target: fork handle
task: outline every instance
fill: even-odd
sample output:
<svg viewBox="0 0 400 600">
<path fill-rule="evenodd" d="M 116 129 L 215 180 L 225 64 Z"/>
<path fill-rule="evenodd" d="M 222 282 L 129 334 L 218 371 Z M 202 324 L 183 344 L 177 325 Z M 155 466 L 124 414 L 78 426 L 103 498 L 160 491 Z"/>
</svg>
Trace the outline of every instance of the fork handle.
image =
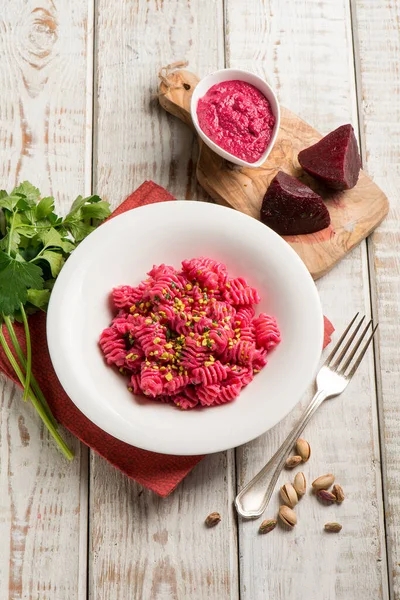
<svg viewBox="0 0 400 600">
<path fill-rule="evenodd" d="M 242 517 L 249 518 L 256 518 L 262 515 L 268 505 L 277 481 L 286 459 L 295 442 L 302 432 L 310 420 L 313 415 L 328 395 L 324 390 L 318 390 L 310 403 L 299 420 L 278 450 L 258 474 L 240 491 L 235 500 L 235 506 L 237 511 Z"/>
</svg>

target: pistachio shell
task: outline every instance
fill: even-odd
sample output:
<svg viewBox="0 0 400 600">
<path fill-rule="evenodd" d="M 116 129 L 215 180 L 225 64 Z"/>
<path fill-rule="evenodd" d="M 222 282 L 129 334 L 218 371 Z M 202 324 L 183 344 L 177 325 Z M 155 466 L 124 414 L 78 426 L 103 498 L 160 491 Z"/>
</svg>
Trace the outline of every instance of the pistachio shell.
<svg viewBox="0 0 400 600">
<path fill-rule="evenodd" d="M 301 497 L 305 495 L 306 491 L 306 479 L 303 472 L 298 472 L 295 477 L 293 485 L 297 493 L 298 497 Z"/>
<path fill-rule="evenodd" d="M 297 455 L 293 456 L 292 456 L 287 459 L 286 458 L 285 466 L 290 469 L 295 467 L 302 462 L 302 460 L 301 456 Z"/>
<path fill-rule="evenodd" d="M 298 496 L 296 491 L 294 487 L 291 483 L 285 483 L 280 489 L 280 493 L 282 500 L 285 504 L 291 508 L 295 508 L 294 507 L 298 502 Z"/>
<path fill-rule="evenodd" d="M 312 484 L 312 486 L 316 491 L 324 489 L 325 490 L 329 488 L 334 482 L 335 478 L 333 474 L 327 474 L 317 478 Z"/>
<path fill-rule="evenodd" d="M 301 438 L 299 438 L 296 443 L 295 447 L 296 449 L 296 453 L 301 456 L 303 462 L 307 462 L 309 459 L 311 454 L 311 450 L 310 445 L 307 441 Z"/>
<path fill-rule="evenodd" d="M 292 509 L 285 505 L 282 505 L 279 510 L 279 517 L 284 524 L 289 527 L 292 528 L 296 525 L 297 521 L 297 517 L 295 512 Z"/>
<path fill-rule="evenodd" d="M 336 502 L 338 503 L 342 503 L 344 501 L 345 497 L 343 490 L 341 486 L 337 484 L 336 483 L 333 487 L 332 491 L 336 498 Z"/>
</svg>

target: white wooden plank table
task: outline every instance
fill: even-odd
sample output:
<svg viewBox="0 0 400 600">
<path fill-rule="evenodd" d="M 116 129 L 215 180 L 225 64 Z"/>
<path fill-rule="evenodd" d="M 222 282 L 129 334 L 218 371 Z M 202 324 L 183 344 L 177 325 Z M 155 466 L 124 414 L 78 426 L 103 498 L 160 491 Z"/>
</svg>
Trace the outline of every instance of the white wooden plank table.
<svg viewBox="0 0 400 600">
<path fill-rule="evenodd" d="M 161 499 L 128 479 L 69 436 L 77 457 L 67 465 L 16 388 L 1 376 L 0 429 L 0 600 L 265 600 L 400 600 L 400 404 L 398 399 L 400 319 L 399 235 L 400 143 L 400 0 L 121 0 L 42 0 L 0 0 L 0 187 L 9 188 L 22 179 L 29 179 L 45 193 L 54 193 L 61 212 L 77 194 L 94 190 L 116 206 L 145 179 L 152 179 L 180 198 L 208 199 L 195 180 L 196 144 L 186 126 L 161 111 L 156 100 L 158 68 L 184 58 L 200 76 L 224 66 L 250 69 L 272 80 L 282 103 L 325 133 L 345 122 L 352 122 L 359 135 L 365 167 L 391 199 L 391 213 L 379 229 L 317 284 L 325 312 L 339 331 L 358 309 L 372 315 L 381 323 L 375 348 L 344 395 L 324 406 L 305 431 L 314 451 L 304 470 L 308 479 L 332 470 L 345 489 L 347 498 L 341 507 L 324 508 L 308 497 L 298 508 L 299 524 L 293 532 L 277 530 L 266 536 L 257 535 L 258 523 L 237 520 L 231 505 L 237 490 L 265 463 L 292 425 L 302 408 L 298 407 L 280 424 L 256 441 L 236 450 L 207 457 L 168 499 Z M 332 518 L 344 524 L 340 536 L 322 535 L 323 524 Z M 207 514 L 216 509 L 224 516 L 219 526 L 209 531 L 202 524 Z M 273 516 L 279 501 L 274 497 L 266 514 Z"/>
</svg>

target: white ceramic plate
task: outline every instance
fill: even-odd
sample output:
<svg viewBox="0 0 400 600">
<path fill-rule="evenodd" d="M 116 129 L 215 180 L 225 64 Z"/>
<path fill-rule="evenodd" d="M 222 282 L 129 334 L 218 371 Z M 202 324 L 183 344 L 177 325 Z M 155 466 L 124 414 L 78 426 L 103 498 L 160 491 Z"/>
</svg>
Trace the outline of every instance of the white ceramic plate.
<svg viewBox="0 0 400 600">
<path fill-rule="evenodd" d="M 276 94 L 266 80 L 249 71 L 237 69 L 223 69 L 214 72 L 201 79 L 194 89 L 191 100 L 191 117 L 196 130 L 201 139 L 216 153 L 225 159 L 240 166 L 255 168 L 263 165 L 272 150 L 278 134 L 280 125 L 280 106 Z M 210 139 L 201 128 L 198 121 L 197 112 L 197 107 L 199 99 L 203 97 L 212 86 L 218 83 L 224 82 L 230 80 L 239 80 L 251 84 L 262 92 L 269 102 L 273 113 L 275 117 L 275 123 L 270 142 L 262 156 L 258 161 L 251 163 L 244 160 L 226 151 Z"/>
<path fill-rule="evenodd" d="M 114 437 L 141 448 L 162 453 L 192 455 L 216 452 L 240 445 L 260 435 L 275 425 L 295 406 L 315 373 L 321 353 L 323 338 L 323 315 L 314 282 L 299 257 L 277 234 L 256 220 L 232 209 L 201 202 L 183 201 L 159 203 L 135 209 L 116 217 L 103 225 L 83 241 L 68 260 L 57 280 L 51 296 L 47 322 L 47 333 L 51 359 L 61 383 L 74 403 L 91 421 Z M 239 397 L 231 403 L 216 407 L 182 411 L 170 405 L 133 396 L 127 391 L 125 378 L 106 365 L 98 347 L 99 336 L 112 319 L 108 298 L 111 289 L 121 284 L 137 285 L 154 264 L 166 263 L 178 267 L 184 258 L 207 256 L 223 261 L 232 276 L 242 276 L 259 291 L 262 299 L 258 309 L 276 316 L 281 330 L 282 342 L 270 356 L 269 363 Z"/>
</svg>

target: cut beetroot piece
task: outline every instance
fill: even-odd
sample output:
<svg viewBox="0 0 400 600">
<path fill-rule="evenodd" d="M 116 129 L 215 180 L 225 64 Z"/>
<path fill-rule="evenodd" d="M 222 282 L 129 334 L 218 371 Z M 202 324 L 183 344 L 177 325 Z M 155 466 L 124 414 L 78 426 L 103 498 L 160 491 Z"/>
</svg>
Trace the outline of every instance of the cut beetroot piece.
<svg viewBox="0 0 400 600">
<path fill-rule="evenodd" d="M 361 160 L 353 127 L 349 124 L 341 126 L 324 137 L 320 141 L 299 153 L 298 158 L 300 164 L 305 171 L 322 182 L 329 187 L 338 190 L 352 189 L 357 183 L 361 166 Z"/>
<path fill-rule="evenodd" d="M 261 210 L 261 221 L 281 235 L 297 235 L 311 233 L 324 229 L 330 224 L 330 215 L 320 196 L 296 178 L 279 171 L 272 181 L 264 197 Z"/>
</svg>

